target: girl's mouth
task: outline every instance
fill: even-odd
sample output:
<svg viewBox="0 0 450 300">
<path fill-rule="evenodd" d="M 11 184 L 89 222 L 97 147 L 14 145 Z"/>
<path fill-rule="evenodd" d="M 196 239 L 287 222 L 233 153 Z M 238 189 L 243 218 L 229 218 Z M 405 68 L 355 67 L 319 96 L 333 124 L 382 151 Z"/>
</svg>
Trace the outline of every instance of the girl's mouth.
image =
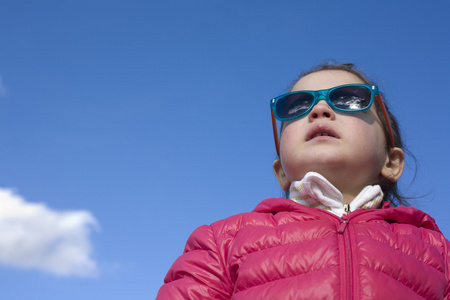
<svg viewBox="0 0 450 300">
<path fill-rule="evenodd" d="M 318 133 L 313 135 L 311 139 L 314 139 L 315 137 L 322 136 L 327 136 L 334 137 L 334 136 L 328 133 L 324 132 L 320 133 Z"/>
<path fill-rule="evenodd" d="M 330 138 L 334 138 L 339 139 L 339 137 L 335 131 L 330 127 L 325 125 L 316 125 L 311 128 L 308 132 L 306 140 L 306 142 L 319 137 Z"/>
</svg>

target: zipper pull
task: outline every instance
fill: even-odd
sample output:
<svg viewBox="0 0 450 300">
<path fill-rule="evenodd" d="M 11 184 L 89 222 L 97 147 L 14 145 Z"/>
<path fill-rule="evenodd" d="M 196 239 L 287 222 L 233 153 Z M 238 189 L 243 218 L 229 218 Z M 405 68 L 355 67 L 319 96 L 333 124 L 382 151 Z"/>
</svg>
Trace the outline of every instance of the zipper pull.
<svg viewBox="0 0 450 300">
<path fill-rule="evenodd" d="M 343 215 L 340 219 L 340 224 L 338 229 L 338 233 L 343 234 L 348 224 L 349 219 L 348 219 L 346 215 Z"/>
<path fill-rule="evenodd" d="M 351 212 L 350 207 L 350 203 L 346 203 L 348 204 L 344 204 L 344 210 L 346 214 L 350 213 Z"/>
</svg>

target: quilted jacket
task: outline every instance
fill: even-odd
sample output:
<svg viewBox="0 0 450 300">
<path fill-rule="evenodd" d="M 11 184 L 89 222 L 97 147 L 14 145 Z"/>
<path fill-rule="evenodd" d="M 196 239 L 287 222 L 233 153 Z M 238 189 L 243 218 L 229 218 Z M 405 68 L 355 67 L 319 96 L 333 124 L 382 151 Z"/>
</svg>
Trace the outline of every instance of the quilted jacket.
<svg viewBox="0 0 450 300">
<path fill-rule="evenodd" d="M 381 209 L 364 210 L 360 209 L 340 217 L 323 210 L 307 207 L 290 200 L 273 198 L 264 200 L 251 212 L 236 215 L 196 229 L 188 239 L 184 252 L 171 267 L 158 294 L 156 299 L 369 299 L 450 299 L 450 243 L 444 237 L 431 217 L 420 210 L 409 207 L 391 207 L 387 204 Z"/>
</svg>

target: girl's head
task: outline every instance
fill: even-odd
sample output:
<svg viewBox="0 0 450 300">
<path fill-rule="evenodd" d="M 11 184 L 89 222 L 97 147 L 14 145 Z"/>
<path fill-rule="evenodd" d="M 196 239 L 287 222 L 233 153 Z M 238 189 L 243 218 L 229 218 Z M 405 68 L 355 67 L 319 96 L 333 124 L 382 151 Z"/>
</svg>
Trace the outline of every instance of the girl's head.
<svg viewBox="0 0 450 300">
<path fill-rule="evenodd" d="M 330 107 L 326 100 L 319 100 L 305 116 L 289 121 L 283 122 L 280 135 L 280 158 L 274 162 L 274 172 L 283 190 L 288 190 L 291 182 L 302 179 L 306 173 L 312 171 L 320 173 L 336 186 L 342 193 L 346 202 L 350 201 L 367 185 L 380 184 L 387 198 L 395 198 L 402 204 L 402 198 L 398 195 L 396 183 L 403 171 L 404 161 L 403 146 L 396 119 L 386 107 L 389 120 L 392 128 L 395 147 L 392 146 L 384 117 L 380 106 L 375 100 L 369 110 L 354 112 L 340 112 Z M 365 84 L 374 85 L 362 73 L 354 69 L 353 65 L 348 64 L 344 65 L 324 64 L 302 75 L 294 84 L 290 91 L 310 91 L 325 90 L 339 86 L 351 84 Z"/>
</svg>

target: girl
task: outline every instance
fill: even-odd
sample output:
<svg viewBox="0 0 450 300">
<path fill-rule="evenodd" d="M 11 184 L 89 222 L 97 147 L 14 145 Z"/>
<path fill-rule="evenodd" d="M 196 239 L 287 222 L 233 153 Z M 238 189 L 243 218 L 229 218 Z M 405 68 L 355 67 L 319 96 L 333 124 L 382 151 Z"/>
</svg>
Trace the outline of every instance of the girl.
<svg viewBox="0 0 450 300">
<path fill-rule="evenodd" d="M 301 76 L 289 93 L 272 99 L 271 104 L 275 140 L 279 158 L 272 164 L 275 174 L 288 199 L 274 198 L 263 200 L 252 212 L 236 215 L 212 224 L 199 227 L 189 238 L 183 255 L 178 258 L 170 269 L 156 299 L 425 299 L 450 299 L 450 243 L 444 237 L 430 216 L 412 207 L 398 206 L 406 201 L 398 192 L 396 183 L 404 169 L 404 154 L 397 122 L 383 102 L 377 87 L 351 65 L 324 64 Z M 279 142 L 275 118 L 282 122 Z"/>
</svg>

